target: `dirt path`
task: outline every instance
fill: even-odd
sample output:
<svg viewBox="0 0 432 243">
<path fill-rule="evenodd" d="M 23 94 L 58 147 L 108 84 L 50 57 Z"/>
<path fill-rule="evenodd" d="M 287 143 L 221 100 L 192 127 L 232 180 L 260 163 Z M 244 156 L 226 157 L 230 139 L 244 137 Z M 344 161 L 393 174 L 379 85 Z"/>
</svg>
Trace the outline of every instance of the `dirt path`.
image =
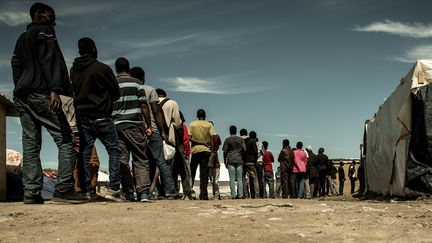
<svg viewBox="0 0 432 243">
<path fill-rule="evenodd" d="M 233 200 L 211 201 L 157 201 L 153 203 L 91 203 L 79 205 L 59 205 L 48 203 L 44 205 L 24 205 L 20 203 L 0 203 L 0 242 L 175 242 L 298 242 L 326 242 L 330 241 L 341 242 L 432 242 L 432 200 L 413 201 L 389 203 L 347 200 L 347 198 L 330 198 L 324 201 L 312 200 Z"/>
</svg>

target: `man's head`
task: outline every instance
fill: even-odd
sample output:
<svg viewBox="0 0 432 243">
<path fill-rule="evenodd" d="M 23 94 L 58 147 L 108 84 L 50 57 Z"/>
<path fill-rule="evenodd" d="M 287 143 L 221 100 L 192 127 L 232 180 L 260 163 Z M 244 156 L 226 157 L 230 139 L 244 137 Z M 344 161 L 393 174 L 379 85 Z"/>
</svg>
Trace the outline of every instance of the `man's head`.
<svg viewBox="0 0 432 243">
<path fill-rule="evenodd" d="M 323 154 L 324 152 L 324 148 L 319 148 L 318 153 L 319 154 Z"/>
<path fill-rule="evenodd" d="M 120 57 L 116 59 L 115 64 L 115 68 L 117 73 L 129 73 L 130 69 L 129 61 L 125 58 L 124 57 Z"/>
<path fill-rule="evenodd" d="M 145 71 L 140 67 L 134 67 L 130 69 L 129 74 L 133 77 L 142 81 L 144 85 L 145 81 Z"/>
<path fill-rule="evenodd" d="M 268 142 L 267 141 L 263 141 L 262 143 L 265 150 L 269 149 L 268 148 Z"/>
<path fill-rule="evenodd" d="M 339 164 L 341 166 L 345 165 L 344 164 L 343 161 L 340 161 Z"/>
<path fill-rule="evenodd" d="M 301 150 L 303 147 L 303 143 L 299 141 L 298 143 L 297 141 L 296 148 Z"/>
<path fill-rule="evenodd" d="M 232 124 L 229 128 L 230 135 L 236 135 L 237 131 L 237 127 L 233 125 Z"/>
<path fill-rule="evenodd" d="M 247 136 L 247 130 L 243 128 L 240 130 L 240 136 Z"/>
<path fill-rule="evenodd" d="M 290 141 L 288 139 L 284 139 L 282 143 L 283 147 L 288 147 L 290 145 Z"/>
<path fill-rule="evenodd" d="M 355 165 L 355 160 L 352 160 L 351 164 L 354 165 Z"/>
<path fill-rule="evenodd" d="M 162 89 L 158 88 L 157 87 L 156 92 L 158 96 L 159 97 L 163 98 L 167 97 L 167 95 L 165 91 Z"/>
<path fill-rule="evenodd" d="M 253 139 L 256 139 L 257 137 L 257 135 L 255 131 L 251 131 L 249 134 L 249 137 Z"/>
<path fill-rule="evenodd" d="M 38 2 L 32 5 L 29 12 L 33 23 L 37 23 L 49 26 L 54 26 L 55 24 L 55 18 L 56 20 L 54 9 L 48 5 Z"/>
<path fill-rule="evenodd" d="M 201 120 L 205 120 L 206 116 L 206 114 L 204 110 L 205 109 L 198 109 L 197 112 L 197 118 Z"/>
<path fill-rule="evenodd" d="M 91 57 L 97 58 L 97 49 L 95 43 L 92 39 L 87 37 L 83 37 L 78 41 L 78 45 L 79 53 L 81 56 L 88 55 L 93 56 Z"/>
<path fill-rule="evenodd" d="M 307 146 L 306 149 L 307 151 L 312 152 L 312 146 Z"/>
</svg>

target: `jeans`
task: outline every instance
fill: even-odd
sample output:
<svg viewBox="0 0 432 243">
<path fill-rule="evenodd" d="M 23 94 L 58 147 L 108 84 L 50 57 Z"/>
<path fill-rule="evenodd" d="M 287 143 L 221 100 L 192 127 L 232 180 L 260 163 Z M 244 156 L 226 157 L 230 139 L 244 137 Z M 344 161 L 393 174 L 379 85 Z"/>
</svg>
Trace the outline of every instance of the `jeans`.
<svg viewBox="0 0 432 243">
<path fill-rule="evenodd" d="M 219 185 L 220 169 L 221 168 L 217 168 L 211 167 L 213 168 L 209 168 L 209 178 L 212 185 L 214 199 L 220 199 Z"/>
<path fill-rule="evenodd" d="M 264 176 L 263 165 L 258 163 L 257 162 L 256 167 L 257 174 L 259 189 L 259 196 L 260 198 L 264 198 L 265 194 L 264 185 Z"/>
<path fill-rule="evenodd" d="M 355 186 L 356 178 L 350 178 L 351 186 L 351 193 L 352 195 L 355 191 Z"/>
<path fill-rule="evenodd" d="M 344 187 L 345 179 L 341 180 L 339 180 L 339 194 L 342 195 L 343 195 Z"/>
<path fill-rule="evenodd" d="M 77 157 L 74 168 L 73 177 L 74 175 L 74 187 L 76 192 L 86 191 L 86 184 L 85 179 L 84 166 L 81 160 L 80 151 L 80 144 L 79 133 L 75 133 L 74 136 L 75 141 L 74 142 L 74 146 Z M 93 146 L 91 157 L 89 164 L 91 179 L 91 183 L 92 191 L 96 191 L 97 184 L 98 174 L 100 163 L 97 153 L 96 147 Z"/>
<path fill-rule="evenodd" d="M 122 124 L 116 127 L 121 152 L 120 171 L 122 186 L 122 191 L 127 194 L 133 194 L 135 187 L 137 195 L 141 195 L 143 193 L 149 194 L 150 186 L 150 172 L 149 161 L 146 154 L 146 150 L 147 138 L 145 134 L 144 127 L 133 124 Z M 131 173 L 131 169 L 129 165 L 130 153 L 132 156 L 132 175 Z"/>
<path fill-rule="evenodd" d="M 250 197 L 254 199 L 254 198 L 259 197 L 259 186 L 257 173 L 255 165 L 244 165 L 244 180 L 246 177 L 245 178 L 246 173 L 248 175 L 250 192 Z M 246 191 L 245 187 L 246 183 L 244 183 L 244 191 Z"/>
<path fill-rule="evenodd" d="M 152 136 L 149 140 L 147 144 L 147 155 L 151 162 L 155 162 L 159 169 L 160 175 L 164 185 L 164 192 L 167 194 L 175 194 L 175 190 L 173 178 L 171 173 L 169 164 L 165 161 L 163 151 L 163 146 L 162 139 L 158 132 L 154 132 Z"/>
<path fill-rule="evenodd" d="M 312 198 L 316 197 L 318 194 L 318 189 L 319 177 L 310 177 L 309 179 L 310 183 L 310 187 L 311 195 Z"/>
<path fill-rule="evenodd" d="M 290 197 L 293 198 L 297 198 L 298 196 L 299 185 L 298 182 L 296 173 L 291 173 L 289 177 L 289 185 Z"/>
<path fill-rule="evenodd" d="M 305 173 L 303 172 L 299 172 L 297 173 L 293 173 L 296 183 L 296 187 L 298 188 L 297 193 L 297 198 L 304 199 L 305 197 Z"/>
<path fill-rule="evenodd" d="M 265 182 L 264 185 L 264 191 L 266 191 L 266 187 L 268 184 L 269 190 L 269 194 L 268 194 L 270 198 L 275 198 L 275 193 L 274 182 L 273 173 L 271 172 L 265 172 L 264 175 Z"/>
<path fill-rule="evenodd" d="M 192 187 L 193 186 L 197 168 L 200 167 L 200 192 L 199 199 L 208 199 L 208 190 L 207 190 L 209 174 L 208 164 L 210 157 L 210 152 L 200 152 L 192 155 L 191 162 Z"/>
<path fill-rule="evenodd" d="M 43 177 L 40 153 L 42 142 L 42 126 L 45 127 L 52 137 L 58 149 L 58 175 L 56 188 L 62 191 L 69 189 L 73 190 L 73 170 L 76 156 L 73 144 L 73 138 L 71 130 L 63 112 L 54 112 L 50 111 L 50 107 L 51 101 L 49 95 L 37 94 L 29 94 L 25 97 L 21 98 L 15 97 L 16 106 L 19 113 L 22 129 L 23 160 L 22 169 L 22 177 L 24 192 L 24 196 L 29 198 L 41 195 L 43 184 Z"/>
<path fill-rule="evenodd" d="M 230 189 L 232 198 L 243 198 L 244 194 L 243 193 L 243 165 L 241 164 L 228 164 L 228 169 L 230 181 Z M 235 182 L 237 182 L 237 189 L 236 191 L 235 185 Z M 239 193 L 236 195 L 237 190 Z"/>
<path fill-rule="evenodd" d="M 120 171 L 120 152 L 119 143 L 112 118 L 103 118 L 94 120 L 79 116 L 77 115 L 77 123 L 80 133 L 82 143 L 81 146 L 82 155 L 86 177 L 86 188 L 88 192 L 91 191 L 91 172 L 89 167 L 89 163 L 93 146 L 96 138 L 98 138 L 106 148 L 108 154 L 109 176 L 109 188 L 113 190 L 119 190 L 121 182 Z"/>
<path fill-rule="evenodd" d="M 171 162 L 171 170 L 172 176 L 176 181 L 178 177 L 178 175 L 180 175 L 181 180 L 182 184 L 183 194 L 185 196 L 191 196 L 192 194 L 192 181 L 189 163 L 185 156 L 183 144 L 178 144 L 180 145 L 176 145 L 176 152 L 174 158 Z M 179 191 L 178 184 L 174 183 L 177 192 Z"/>
<path fill-rule="evenodd" d="M 282 194 L 282 198 L 286 199 L 291 192 L 289 184 L 289 177 L 290 177 L 288 172 L 282 171 L 281 172 L 281 180 Z"/>
</svg>

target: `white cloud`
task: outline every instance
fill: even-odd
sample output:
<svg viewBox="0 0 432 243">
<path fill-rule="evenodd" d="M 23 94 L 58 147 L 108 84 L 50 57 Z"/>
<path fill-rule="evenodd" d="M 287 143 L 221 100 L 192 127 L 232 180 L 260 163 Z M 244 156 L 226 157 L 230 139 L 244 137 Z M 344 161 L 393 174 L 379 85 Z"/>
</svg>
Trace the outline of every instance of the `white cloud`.
<svg viewBox="0 0 432 243">
<path fill-rule="evenodd" d="M 417 46 L 407 51 L 406 52 L 403 56 L 399 57 L 389 58 L 392 60 L 401 62 L 412 63 L 420 59 L 432 59 L 432 45 L 420 45 L 422 46 Z"/>
<path fill-rule="evenodd" d="M 313 137 L 311 136 L 300 136 L 293 134 L 276 133 L 271 133 L 264 132 L 260 133 L 260 134 L 268 136 L 278 137 L 283 138 L 299 138 L 297 137 L 305 138 L 309 139 Z"/>
<path fill-rule="evenodd" d="M 163 80 L 164 82 L 168 84 L 167 90 L 175 91 L 179 92 L 198 93 L 202 93 L 224 95 L 228 95 L 250 93 L 261 91 L 264 89 L 255 87 L 242 85 L 229 77 L 218 78 L 208 79 L 203 79 L 195 77 L 177 77 Z M 236 84 L 238 85 L 231 85 Z"/>
<path fill-rule="evenodd" d="M 425 24 L 417 22 L 411 24 L 407 24 L 396 21 L 386 20 L 382 22 L 374 22 L 364 27 L 358 26 L 354 28 L 355 31 L 366 32 L 379 32 L 391 34 L 398 35 L 406 37 L 419 38 L 427 38 L 432 37 L 432 24 Z"/>
<path fill-rule="evenodd" d="M 29 14 L 27 12 L 19 11 L 5 10 L 0 12 L 0 22 L 2 22 L 12 27 L 28 23 L 31 21 Z"/>
</svg>

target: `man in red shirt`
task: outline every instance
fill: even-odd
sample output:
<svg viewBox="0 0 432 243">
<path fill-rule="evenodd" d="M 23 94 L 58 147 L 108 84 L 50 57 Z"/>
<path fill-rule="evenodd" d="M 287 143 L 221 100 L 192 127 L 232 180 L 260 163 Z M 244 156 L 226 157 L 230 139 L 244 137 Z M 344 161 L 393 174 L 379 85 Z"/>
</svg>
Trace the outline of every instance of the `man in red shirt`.
<svg viewBox="0 0 432 243">
<path fill-rule="evenodd" d="M 264 149 L 263 159 L 264 179 L 264 190 L 266 190 L 266 185 L 270 186 L 269 187 L 269 194 L 268 194 L 270 198 L 275 198 L 274 191 L 274 180 L 273 173 L 272 164 L 274 161 L 274 157 L 271 151 L 268 150 L 268 143 L 269 142 L 266 141 L 262 142 Z"/>
</svg>

